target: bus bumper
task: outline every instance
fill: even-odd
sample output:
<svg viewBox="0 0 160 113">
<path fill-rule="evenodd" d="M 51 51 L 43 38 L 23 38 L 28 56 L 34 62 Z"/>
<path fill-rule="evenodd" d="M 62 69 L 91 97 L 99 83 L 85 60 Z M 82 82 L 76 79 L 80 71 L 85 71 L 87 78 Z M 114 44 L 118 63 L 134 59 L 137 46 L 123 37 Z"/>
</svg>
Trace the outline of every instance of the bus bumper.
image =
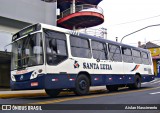
<svg viewBox="0 0 160 113">
<path fill-rule="evenodd" d="M 38 76 L 37 78 L 25 81 L 15 82 L 17 81 L 10 81 L 10 84 L 11 90 L 29 90 L 40 89 L 44 89 L 44 79 L 45 81 L 44 77 L 46 76 L 43 75 Z"/>
<path fill-rule="evenodd" d="M 69 76 L 65 74 L 42 74 L 44 75 L 39 75 L 37 78 L 30 80 L 16 82 L 12 81 L 10 81 L 10 85 L 12 90 L 28 90 L 43 89 L 60 89 L 73 88 L 75 87 L 75 83 L 76 77 L 75 75 L 69 75 Z"/>
</svg>

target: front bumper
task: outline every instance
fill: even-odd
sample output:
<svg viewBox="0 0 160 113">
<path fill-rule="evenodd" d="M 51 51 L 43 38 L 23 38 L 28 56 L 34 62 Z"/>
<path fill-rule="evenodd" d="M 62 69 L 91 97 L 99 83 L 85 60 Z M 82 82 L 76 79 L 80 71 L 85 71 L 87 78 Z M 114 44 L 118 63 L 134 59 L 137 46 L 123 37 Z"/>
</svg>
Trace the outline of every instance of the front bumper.
<svg viewBox="0 0 160 113">
<path fill-rule="evenodd" d="M 38 76 L 37 78 L 27 81 L 29 80 L 25 81 L 21 81 L 17 82 L 13 81 L 10 81 L 10 84 L 11 90 L 29 90 L 40 89 L 44 89 L 44 83 L 45 79 L 43 78 L 46 76 L 43 75 Z"/>
<path fill-rule="evenodd" d="M 43 74 L 39 75 L 37 78 L 30 80 L 23 81 L 19 81 L 13 82 L 15 81 L 10 81 L 10 85 L 12 90 L 28 90 L 43 89 L 59 89 L 74 88 L 75 86 L 75 81 L 76 77 L 75 79 L 76 76 L 75 75 L 71 75 L 69 76 L 65 74 Z"/>
</svg>

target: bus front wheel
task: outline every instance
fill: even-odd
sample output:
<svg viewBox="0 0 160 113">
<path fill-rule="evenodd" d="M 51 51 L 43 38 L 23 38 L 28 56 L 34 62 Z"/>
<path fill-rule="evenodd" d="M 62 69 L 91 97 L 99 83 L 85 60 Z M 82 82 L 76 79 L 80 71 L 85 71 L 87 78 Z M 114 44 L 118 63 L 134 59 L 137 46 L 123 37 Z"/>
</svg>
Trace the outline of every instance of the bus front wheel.
<svg viewBox="0 0 160 113">
<path fill-rule="evenodd" d="M 60 91 L 61 90 L 55 89 L 45 89 L 45 91 L 47 94 L 48 95 L 51 97 L 57 97 L 59 95 Z"/>
<path fill-rule="evenodd" d="M 80 74 L 77 78 L 76 80 L 74 92 L 76 95 L 85 95 L 89 93 L 89 89 L 90 85 L 89 79 L 86 75 L 82 74 Z"/>
</svg>

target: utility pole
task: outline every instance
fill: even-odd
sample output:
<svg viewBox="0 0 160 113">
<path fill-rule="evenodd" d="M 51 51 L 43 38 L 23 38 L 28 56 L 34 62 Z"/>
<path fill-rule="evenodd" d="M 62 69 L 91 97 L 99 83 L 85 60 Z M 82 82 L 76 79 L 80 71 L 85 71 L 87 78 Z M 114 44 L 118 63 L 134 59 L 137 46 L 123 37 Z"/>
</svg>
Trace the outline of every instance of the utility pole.
<svg viewBox="0 0 160 113">
<path fill-rule="evenodd" d="M 73 0 L 71 6 L 71 13 L 75 13 L 76 11 L 76 2 L 77 1 Z"/>
<path fill-rule="evenodd" d="M 72 10 L 71 13 L 75 13 L 76 11 L 76 0 L 74 0 L 72 1 L 71 10 Z M 73 30 L 76 30 L 76 28 L 77 27 L 73 26 Z"/>
</svg>

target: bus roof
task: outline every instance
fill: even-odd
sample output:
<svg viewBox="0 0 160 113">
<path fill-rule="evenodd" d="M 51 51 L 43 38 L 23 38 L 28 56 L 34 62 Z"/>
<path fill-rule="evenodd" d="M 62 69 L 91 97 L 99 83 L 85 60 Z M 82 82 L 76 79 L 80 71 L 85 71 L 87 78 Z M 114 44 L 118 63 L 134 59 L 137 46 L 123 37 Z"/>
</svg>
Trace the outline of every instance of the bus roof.
<svg viewBox="0 0 160 113">
<path fill-rule="evenodd" d="M 125 44 L 113 41 L 101 38 L 99 38 L 95 36 L 93 36 L 86 34 L 75 31 L 62 28 L 50 25 L 41 23 L 37 23 L 40 24 L 43 28 L 52 29 L 56 31 L 65 33 L 70 34 L 77 36 L 78 36 L 90 39 L 99 41 L 113 44 L 121 46 L 123 46 L 131 48 L 142 51 L 149 52 L 149 50 L 137 47 L 132 46 Z"/>
<path fill-rule="evenodd" d="M 144 49 L 142 48 L 136 47 L 129 45 L 117 42 L 105 39 L 96 37 L 95 36 L 91 36 L 83 33 L 80 33 L 80 36 L 85 37 L 90 39 L 99 41 L 108 43 L 117 45 L 131 48 L 142 51 L 149 52 L 149 50 L 148 49 Z"/>
</svg>

